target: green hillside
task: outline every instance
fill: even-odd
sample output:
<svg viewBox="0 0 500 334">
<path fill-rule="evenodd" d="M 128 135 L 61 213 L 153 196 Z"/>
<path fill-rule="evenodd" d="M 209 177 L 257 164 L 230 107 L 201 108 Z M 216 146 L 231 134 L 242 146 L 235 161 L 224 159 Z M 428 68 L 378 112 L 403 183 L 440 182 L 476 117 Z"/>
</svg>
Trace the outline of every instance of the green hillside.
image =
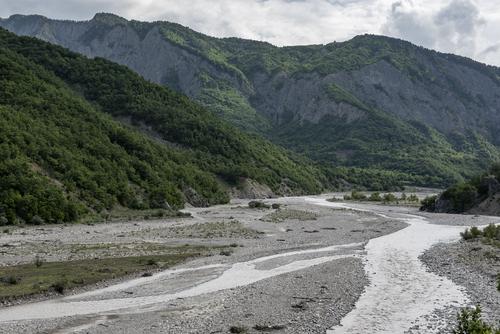
<svg viewBox="0 0 500 334">
<path fill-rule="evenodd" d="M 0 25 L 18 33 L 41 38 L 93 57 L 103 57 L 129 67 L 147 79 L 188 95 L 218 117 L 247 132 L 258 134 L 334 169 L 338 167 L 369 169 L 364 176 L 392 172 L 400 181 L 422 185 L 447 186 L 473 176 L 500 158 L 500 69 L 462 57 L 426 49 L 398 39 L 373 35 L 357 36 L 348 41 L 317 45 L 277 47 L 268 43 L 234 38 L 213 38 L 175 23 L 129 21 L 112 14 L 98 13 L 92 20 L 79 22 L 53 20 L 37 15 L 15 15 L 0 21 Z M 352 179 L 352 175 L 338 168 L 333 172 Z"/>
<path fill-rule="evenodd" d="M 179 209 L 187 202 L 197 205 L 206 205 L 225 202 L 229 199 L 222 183 L 236 186 L 241 178 L 250 178 L 267 185 L 277 193 L 285 189 L 291 193 L 311 193 L 321 191 L 326 184 L 326 178 L 320 170 L 298 157 L 290 158 L 287 152 L 257 137 L 244 134 L 218 120 L 210 113 L 187 98 L 166 88 L 146 81 L 127 68 L 102 59 L 91 60 L 61 48 L 32 38 L 19 37 L 0 29 L 0 155 L 4 158 L 0 162 L 0 224 L 55 222 L 74 221 L 85 215 L 121 206 L 134 209 Z"/>
</svg>

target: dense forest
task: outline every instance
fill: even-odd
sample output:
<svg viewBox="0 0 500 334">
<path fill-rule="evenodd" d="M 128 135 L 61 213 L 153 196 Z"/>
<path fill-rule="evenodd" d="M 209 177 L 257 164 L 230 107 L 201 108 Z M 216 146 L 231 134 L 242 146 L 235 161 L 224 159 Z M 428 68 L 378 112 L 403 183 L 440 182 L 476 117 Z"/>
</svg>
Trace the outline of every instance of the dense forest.
<svg viewBox="0 0 500 334">
<path fill-rule="evenodd" d="M 236 186 L 241 178 L 250 178 L 267 185 L 277 193 L 316 193 L 328 185 L 325 173 L 307 161 L 255 136 L 246 135 L 216 119 L 213 115 L 187 98 L 166 88 L 146 81 L 127 68 L 102 59 L 92 60 L 33 38 L 19 37 L 0 29 L 0 155 L 0 224 L 58 222 L 74 221 L 88 213 L 111 209 L 118 205 L 135 209 L 161 208 L 178 210 L 186 201 L 199 206 L 228 202 L 225 186 Z"/>
</svg>

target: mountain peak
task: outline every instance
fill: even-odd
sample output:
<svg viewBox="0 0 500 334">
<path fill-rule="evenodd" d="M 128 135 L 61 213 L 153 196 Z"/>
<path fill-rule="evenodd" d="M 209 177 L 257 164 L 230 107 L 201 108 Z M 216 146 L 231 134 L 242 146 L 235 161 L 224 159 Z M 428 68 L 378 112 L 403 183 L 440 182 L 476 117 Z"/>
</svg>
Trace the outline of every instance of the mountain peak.
<svg viewBox="0 0 500 334">
<path fill-rule="evenodd" d="M 128 20 L 124 18 L 114 14 L 110 13 L 96 13 L 94 17 L 93 17 L 91 21 L 95 21 L 113 25 L 118 24 L 124 24 L 128 23 Z"/>
</svg>

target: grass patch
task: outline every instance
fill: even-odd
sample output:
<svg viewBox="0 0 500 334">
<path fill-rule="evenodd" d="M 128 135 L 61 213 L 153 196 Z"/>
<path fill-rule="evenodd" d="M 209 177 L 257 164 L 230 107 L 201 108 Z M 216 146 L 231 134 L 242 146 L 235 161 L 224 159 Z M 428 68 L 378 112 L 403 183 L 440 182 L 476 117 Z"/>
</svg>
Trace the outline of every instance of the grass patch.
<svg viewBox="0 0 500 334">
<path fill-rule="evenodd" d="M 229 221 L 203 223 L 199 223 L 185 226 L 169 228 L 169 230 L 174 238 L 240 238 L 238 237 L 247 238 L 256 238 L 259 236 L 259 232 L 245 227 L 242 223 L 237 220 L 231 220 Z"/>
<path fill-rule="evenodd" d="M 73 288 L 91 284 L 104 280 L 116 278 L 134 273 L 167 268 L 193 257 L 207 255 L 213 248 L 198 246 L 182 246 L 180 247 L 172 247 L 169 253 L 161 255 L 140 256 L 82 260 L 61 262 L 44 262 L 42 266 L 37 266 L 35 263 L 5 267 L 0 267 L 0 300 L 6 300 L 53 291 L 61 293 Z"/>
<path fill-rule="evenodd" d="M 151 209 L 137 210 L 118 206 L 109 211 L 103 212 L 96 214 L 89 214 L 81 218 L 78 222 L 86 224 L 93 223 L 115 222 L 119 222 L 139 220 L 150 220 L 172 218 L 188 218 L 192 216 L 190 214 L 174 210 L 158 209 Z"/>
<path fill-rule="evenodd" d="M 318 218 L 318 214 L 308 211 L 289 209 L 285 209 L 281 210 L 278 210 L 267 215 L 262 218 L 261 220 L 275 223 L 279 223 L 284 221 L 293 219 L 302 221 L 306 221 L 315 220 Z"/>
</svg>

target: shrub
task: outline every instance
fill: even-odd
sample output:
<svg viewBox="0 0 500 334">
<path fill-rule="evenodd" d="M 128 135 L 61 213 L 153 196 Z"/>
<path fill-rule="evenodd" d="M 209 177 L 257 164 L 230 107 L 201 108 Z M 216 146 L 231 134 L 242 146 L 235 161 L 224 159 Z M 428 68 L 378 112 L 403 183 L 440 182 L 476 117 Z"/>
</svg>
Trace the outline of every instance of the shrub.
<svg viewBox="0 0 500 334">
<path fill-rule="evenodd" d="M 436 207 L 437 195 L 432 195 L 434 196 L 429 196 L 422 200 L 420 210 L 423 211 L 434 212 Z"/>
<path fill-rule="evenodd" d="M 419 199 L 417 195 L 416 194 L 412 194 L 408 196 L 407 200 L 408 202 L 412 202 L 416 203 L 419 202 Z"/>
<path fill-rule="evenodd" d="M 35 258 L 34 263 L 37 268 L 41 267 L 43 265 L 44 261 L 41 257 L 37 255 Z"/>
<path fill-rule="evenodd" d="M 67 285 L 66 281 L 58 281 L 51 285 L 51 288 L 55 289 L 53 290 L 60 294 L 63 294 Z"/>
<path fill-rule="evenodd" d="M 351 193 L 351 199 L 356 200 L 366 200 L 367 198 L 368 197 L 364 194 L 355 190 L 354 189 Z"/>
<path fill-rule="evenodd" d="M 257 201 L 250 201 L 248 204 L 249 208 L 270 208 L 270 206 L 264 203 L 265 202 Z"/>
<path fill-rule="evenodd" d="M 1 281 L 7 284 L 14 285 L 18 284 L 19 283 L 19 279 L 17 277 L 13 276 L 9 276 L 2 278 Z"/>
<path fill-rule="evenodd" d="M 499 234 L 500 226 L 500 224 L 498 228 L 495 224 L 491 224 L 484 228 L 482 233 L 484 237 L 490 239 L 494 239 L 498 238 Z"/>
<path fill-rule="evenodd" d="M 31 224 L 36 225 L 41 225 L 45 223 L 45 222 L 40 216 L 36 215 L 31 218 Z"/>
<path fill-rule="evenodd" d="M 473 238 L 477 238 L 481 236 L 482 234 L 482 232 L 478 227 L 474 226 L 470 228 L 470 232 Z"/>
<path fill-rule="evenodd" d="M 481 318 L 481 310 L 479 306 L 477 306 L 473 309 L 464 309 L 458 314 L 457 318 L 458 322 L 457 327 L 453 330 L 452 334 L 496 334 L 500 333 L 500 329 L 496 329 L 496 330 L 484 322 Z"/>
<path fill-rule="evenodd" d="M 225 256 L 230 256 L 232 255 L 232 251 L 228 250 L 222 250 L 220 253 L 220 255 Z"/>
<path fill-rule="evenodd" d="M 154 266 L 158 265 L 158 262 L 157 261 L 153 259 L 149 259 L 148 261 L 147 259 L 146 265 L 150 266 Z"/>
<path fill-rule="evenodd" d="M 279 209 L 281 205 L 277 203 L 273 203 L 271 207 L 273 208 L 271 209 Z"/>
<path fill-rule="evenodd" d="M 466 183 L 462 183 L 454 186 L 446 190 L 442 195 L 443 198 L 450 201 L 452 205 L 452 212 L 461 213 L 466 211 L 473 207 L 476 202 L 477 194 L 477 188 L 470 184 Z"/>
<path fill-rule="evenodd" d="M 469 230 L 470 229 L 466 229 L 465 231 L 460 233 L 461 237 L 465 240 L 469 240 L 473 239 L 473 237 Z"/>
<path fill-rule="evenodd" d="M 382 197 L 381 197 L 379 192 L 375 192 L 371 194 L 368 199 L 370 201 L 375 201 L 379 202 L 382 201 Z"/>
<path fill-rule="evenodd" d="M 386 203 L 396 202 L 397 200 L 396 196 L 395 195 L 391 193 L 388 193 L 383 196 L 383 202 Z"/>
<path fill-rule="evenodd" d="M 1 215 L 0 218 L 0 226 L 4 226 L 9 224 L 9 221 L 5 216 Z"/>
<path fill-rule="evenodd" d="M 247 328 L 242 326 L 231 326 L 229 330 L 231 334 L 232 333 L 245 333 L 247 332 Z"/>
</svg>

